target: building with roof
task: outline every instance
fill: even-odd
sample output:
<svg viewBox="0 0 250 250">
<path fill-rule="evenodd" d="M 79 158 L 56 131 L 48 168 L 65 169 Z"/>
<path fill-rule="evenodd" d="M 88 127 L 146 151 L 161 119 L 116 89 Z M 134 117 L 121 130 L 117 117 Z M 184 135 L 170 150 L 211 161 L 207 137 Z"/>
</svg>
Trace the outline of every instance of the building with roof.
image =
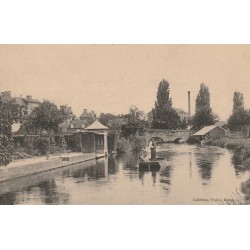
<svg viewBox="0 0 250 250">
<path fill-rule="evenodd" d="M 100 123 L 98 120 L 95 120 L 91 125 L 85 128 L 85 130 L 90 131 L 99 132 L 103 132 L 109 130 L 109 128 Z"/>
<path fill-rule="evenodd" d="M 1 92 L 0 98 L 2 103 L 5 103 L 11 100 L 12 99 L 11 95 L 11 91 L 3 91 L 5 92 Z"/>
<path fill-rule="evenodd" d="M 182 122 L 183 121 L 186 120 L 187 121 L 190 116 L 190 114 L 186 112 L 182 109 L 180 108 L 176 108 L 175 110 L 180 118 Z"/>
<path fill-rule="evenodd" d="M 226 137 L 228 135 L 227 130 L 223 128 L 216 125 L 210 125 L 205 127 L 193 134 L 194 137 L 198 137 L 201 140 L 205 140 L 212 139 L 214 140 Z"/>
<path fill-rule="evenodd" d="M 84 129 L 85 130 L 79 131 L 74 133 L 75 144 L 78 149 L 79 150 L 85 153 L 88 153 L 95 152 L 97 158 L 108 154 L 108 147 L 107 132 L 109 129 L 98 121 L 99 120 L 95 120 L 92 124 Z"/>
<path fill-rule="evenodd" d="M 26 106 L 27 108 L 27 115 L 28 115 L 33 111 L 35 107 L 37 107 L 42 103 L 38 100 L 33 98 L 32 97 L 31 95 L 27 95 L 25 98 L 21 97 L 15 97 L 13 98 L 14 102 L 18 104 L 20 106 Z"/>
<path fill-rule="evenodd" d="M 86 127 L 90 125 L 96 118 L 96 113 L 95 115 L 94 111 L 88 112 L 87 109 L 84 109 L 83 112 L 79 118 L 81 120 L 84 122 Z"/>
</svg>

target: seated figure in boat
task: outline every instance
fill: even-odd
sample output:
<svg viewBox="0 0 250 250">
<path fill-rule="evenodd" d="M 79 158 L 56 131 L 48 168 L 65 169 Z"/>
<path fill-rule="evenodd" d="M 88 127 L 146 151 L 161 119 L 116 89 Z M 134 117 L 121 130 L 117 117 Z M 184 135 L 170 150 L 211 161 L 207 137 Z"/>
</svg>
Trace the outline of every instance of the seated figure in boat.
<svg viewBox="0 0 250 250">
<path fill-rule="evenodd" d="M 142 150 L 139 155 L 139 157 L 142 161 L 146 161 L 146 162 L 150 160 L 149 155 L 147 151 L 148 150 Z"/>
</svg>

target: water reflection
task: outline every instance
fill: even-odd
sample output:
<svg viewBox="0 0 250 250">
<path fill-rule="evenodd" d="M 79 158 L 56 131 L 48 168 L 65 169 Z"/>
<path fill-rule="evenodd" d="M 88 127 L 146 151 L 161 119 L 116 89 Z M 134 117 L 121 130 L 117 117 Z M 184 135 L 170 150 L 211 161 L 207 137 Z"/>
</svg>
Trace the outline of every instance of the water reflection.
<svg viewBox="0 0 250 250">
<path fill-rule="evenodd" d="M 16 193 L 4 193 L 6 194 L 1 194 L 0 197 L 0 205 L 11 205 L 16 204 Z"/>
<path fill-rule="evenodd" d="M 171 167 L 170 166 L 166 167 L 163 171 L 160 171 L 160 182 L 164 184 L 169 185 L 171 184 Z"/>
<path fill-rule="evenodd" d="M 118 161 L 114 155 L 113 155 L 109 157 L 108 160 L 108 174 L 113 175 L 114 175 L 119 172 L 119 168 L 118 165 L 119 167 Z"/>
<path fill-rule="evenodd" d="M 40 187 L 41 196 L 44 204 L 68 204 L 69 198 L 70 195 L 68 193 L 60 192 L 57 187 L 56 182 L 54 179 L 50 179 L 52 180 L 48 180 L 40 182 L 37 186 L 39 189 Z"/>
<path fill-rule="evenodd" d="M 157 151 L 157 157 L 165 157 L 168 163 L 167 166 L 156 171 L 144 171 L 138 168 L 139 159 L 136 154 L 130 153 L 104 158 L 70 166 L 30 176 L 20 178 L 6 182 L 0 184 L 0 204 L 194 204 L 193 198 L 230 198 L 235 190 L 240 190 L 240 184 L 250 176 L 248 171 L 243 171 L 232 163 L 232 154 L 227 150 L 214 147 L 200 147 L 185 145 L 161 145 Z"/>
<path fill-rule="evenodd" d="M 220 154 L 217 148 L 216 149 L 211 147 L 198 147 L 195 153 L 196 163 L 199 169 L 199 171 L 200 175 L 203 180 L 208 181 L 210 180 L 212 176 L 212 172 L 213 168 L 215 162 L 219 160 Z M 207 182 L 203 182 L 204 185 L 208 183 Z M 191 163 L 190 163 L 191 165 L 193 164 Z"/>
<path fill-rule="evenodd" d="M 108 158 L 103 158 L 105 159 L 99 159 L 96 161 L 90 166 L 86 168 L 81 168 L 77 170 L 73 171 L 72 170 L 71 177 L 72 177 L 78 180 L 76 181 L 79 183 L 86 181 L 97 180 L 107 177 L 108 177 Z"/>
</svg>

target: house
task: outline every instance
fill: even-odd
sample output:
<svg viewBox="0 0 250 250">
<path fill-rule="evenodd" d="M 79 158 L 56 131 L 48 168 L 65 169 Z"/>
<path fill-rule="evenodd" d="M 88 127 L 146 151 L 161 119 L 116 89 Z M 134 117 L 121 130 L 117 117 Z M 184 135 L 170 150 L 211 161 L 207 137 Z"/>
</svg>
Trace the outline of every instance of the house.
<svg viewBox="0 0 250 250">
<path fill-rule="evenodd" d="M 0 98 L 2 103 L 5 103 L 11 100 L 12 100 L 11 93 L 11 91 L 3 91 L 5 92 L 1 92 Z"/>
<path fill-rule="evenodd" d="M 71 109 L 71 107 L 66 107 L 66 110 L 65 110 L 67 115 L 66 120 L 65 118 L 64 122 L 59 125 L 60 129 L 61 132 L 66 133 L 67 133 L 71 123 L 75 117 Z M 65 109 L 65 108 L 65 106 L 60 106 L 60 109 L 61 111 Z"/>
<path fill-rule="evenodd" d="M 16 103 L 20 106 L 26 106 L 27 108 L 27 115 L 28 115 L 33 111 L 35 107 L 37 107 L 42 103 L 39 100 L 35 99 L 33 99 L 31 95 L 27 95 L 25 98 L 21 97 L 14 97 L 13 99 L 15 103 Z"/>
<path fill-rule="evenodd" d="M 192 135 L 195 137 L 197 137 L 201 140 L 199 141 L 210 139 L 214 139 L 214 140 L 226 137 L 227 135 L 227 130 L 223 128 L 216 125 L 211 125 L 203 128 L 194 134 Z"/>
<path fill-rule="evenodd" d="M 186 121 L 188 120 L 190 116 L 188 112 L 187 114 L 183 109 L 179 108 L 176 108 L 175 110 L 179 117 L 180 117 L 181 121 L 187 120 Z"/>
<path fill-rule="evenodd" d="M 89 126 L 96 118 L 96 116 L 94 112 L 95 111 L 88 112 L 87 109 L 84 109 L 82 114 L 81 115 L 79 119 L 86 125 L 84 126 Z"/>
</svg>

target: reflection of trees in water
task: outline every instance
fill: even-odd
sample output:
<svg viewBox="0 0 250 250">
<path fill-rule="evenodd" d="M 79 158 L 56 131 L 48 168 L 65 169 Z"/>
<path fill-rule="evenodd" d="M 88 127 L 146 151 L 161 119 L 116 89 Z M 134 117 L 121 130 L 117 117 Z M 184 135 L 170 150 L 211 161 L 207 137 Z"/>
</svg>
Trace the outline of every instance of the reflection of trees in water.
<svg viewBox="0 0 250 250">
<path fill-rule="evenodd" d="M 144 184 L 144 180 L 145 174 L 150 174 L 150 175 L 152 179 L 152 183 L 155 184 L 157 181 L 157 174 L 159 177 L 159 182 L 164 185 L 161 187 L 165 190 L 169 190 L 169 186 L 171 183 L 171 179 L 170 181 L 171 176 L 170 171 L 171 171 L 171 167 L 169 166 L 164 169 L 165 170 L 160 171 L 144 170 L 139 170 L 139 179 L 141 180 L 142 184 Z"/>
<path fill-rule="evenodd" d="M 108 159 L 108 173 L 111 174 L 117 174 L 115 173 L 119 172 L 118 164 L 117 160 L 114 156 L 110 156 Z"/>
<path fill-rule="evenodd" d="M 0 205 L 12 205 L 16 204 L 16 193 L 4 193 L 6 194 L 1 194 L 0 197 Z"/>
<path fill-rule="evenodd" d="M 217 151 L 219 150 L 216 148 L 217 149 L 209 148 L 197 148 L 197 152 L 195 152 L 195 156 L 197 167 L 198 165 L 200 175 L 203 180 L 209 180 L 211 179 L 213 167 L 215 162 L 219 160 L 221 153 Z"/>
<path fill-rule="evenodd" d="M 167 161 L 172 161 L 175 156 L 178 156 L 178 152 L 176 151 L 169 150 L 167 151 L 163 150 L 165 151 L 157 151 L 157 157 L 160 158 L 166 158 Z"/>
<path fill-rule="evenodd" d="M 165 190 L 169 191 L 171 183 L 171 168 L 172 167 L 168 166 L 162 171 L 161 170 L 159 174 L 160 176 L 159 180 L 162 185 L 163 183 L 162 188 Z"/>
<path fill-rule="evenodd" d="M 248 168 L 247 168 L 242 165 L 244 153 L 244 148 L 241 148 L 239 149 L 235 152 L 234 153 L 232 157 L 231 162 L 234 167 L 236 176 L 238 176 L 245 173 L 245 172 L 249 171 Z M 242 153 L 243 150 L 243 155 Z"/>
<path fill-rule="evenodd" d="M 138 154 L 131 152 L 129 153 L 125 153 L 120 155 L 116 157 L 116 159 L 119 165 L 119 163 L 122 163 L 123 164 L 123 168 L 126 169 L 133 169 L 137 168 L 139 161 L 139 159 Z"/>
<path fill-rule="evenodd" d="M 58 191 L 58 188 L 56 184 L 55 179 L 51 179 L 49 180 L 45 180 L 41 182 L 36 186 L 39 187 L 42 194 L 42 199 L 45 204 L 67 204 L 69 200 L 69 194 L 63 193 Z"/>
<path fill-rule="evenodd" d="M 106 177 L 108 175 L 106 170 L 108 170 L 108 159 L 99 159 L 101 160 L 97 160 L 92 166 L 80 168 L 81 169 L 72 170 L 70 174 L 70 175 L 72 178 L 77 179 L 77 183 L 85 182 L 87 180 L 95 180 Z"/>
<path fill-rule="evenodd" d="M 243 165 L 235 164 L 232 160 L 232 163 L 234 166 L 236 176 L 238 177 L 242 174 L 244 174 L 244 173 L 249 171 L 249 169 L 242 166 Z"/>
</svg>

